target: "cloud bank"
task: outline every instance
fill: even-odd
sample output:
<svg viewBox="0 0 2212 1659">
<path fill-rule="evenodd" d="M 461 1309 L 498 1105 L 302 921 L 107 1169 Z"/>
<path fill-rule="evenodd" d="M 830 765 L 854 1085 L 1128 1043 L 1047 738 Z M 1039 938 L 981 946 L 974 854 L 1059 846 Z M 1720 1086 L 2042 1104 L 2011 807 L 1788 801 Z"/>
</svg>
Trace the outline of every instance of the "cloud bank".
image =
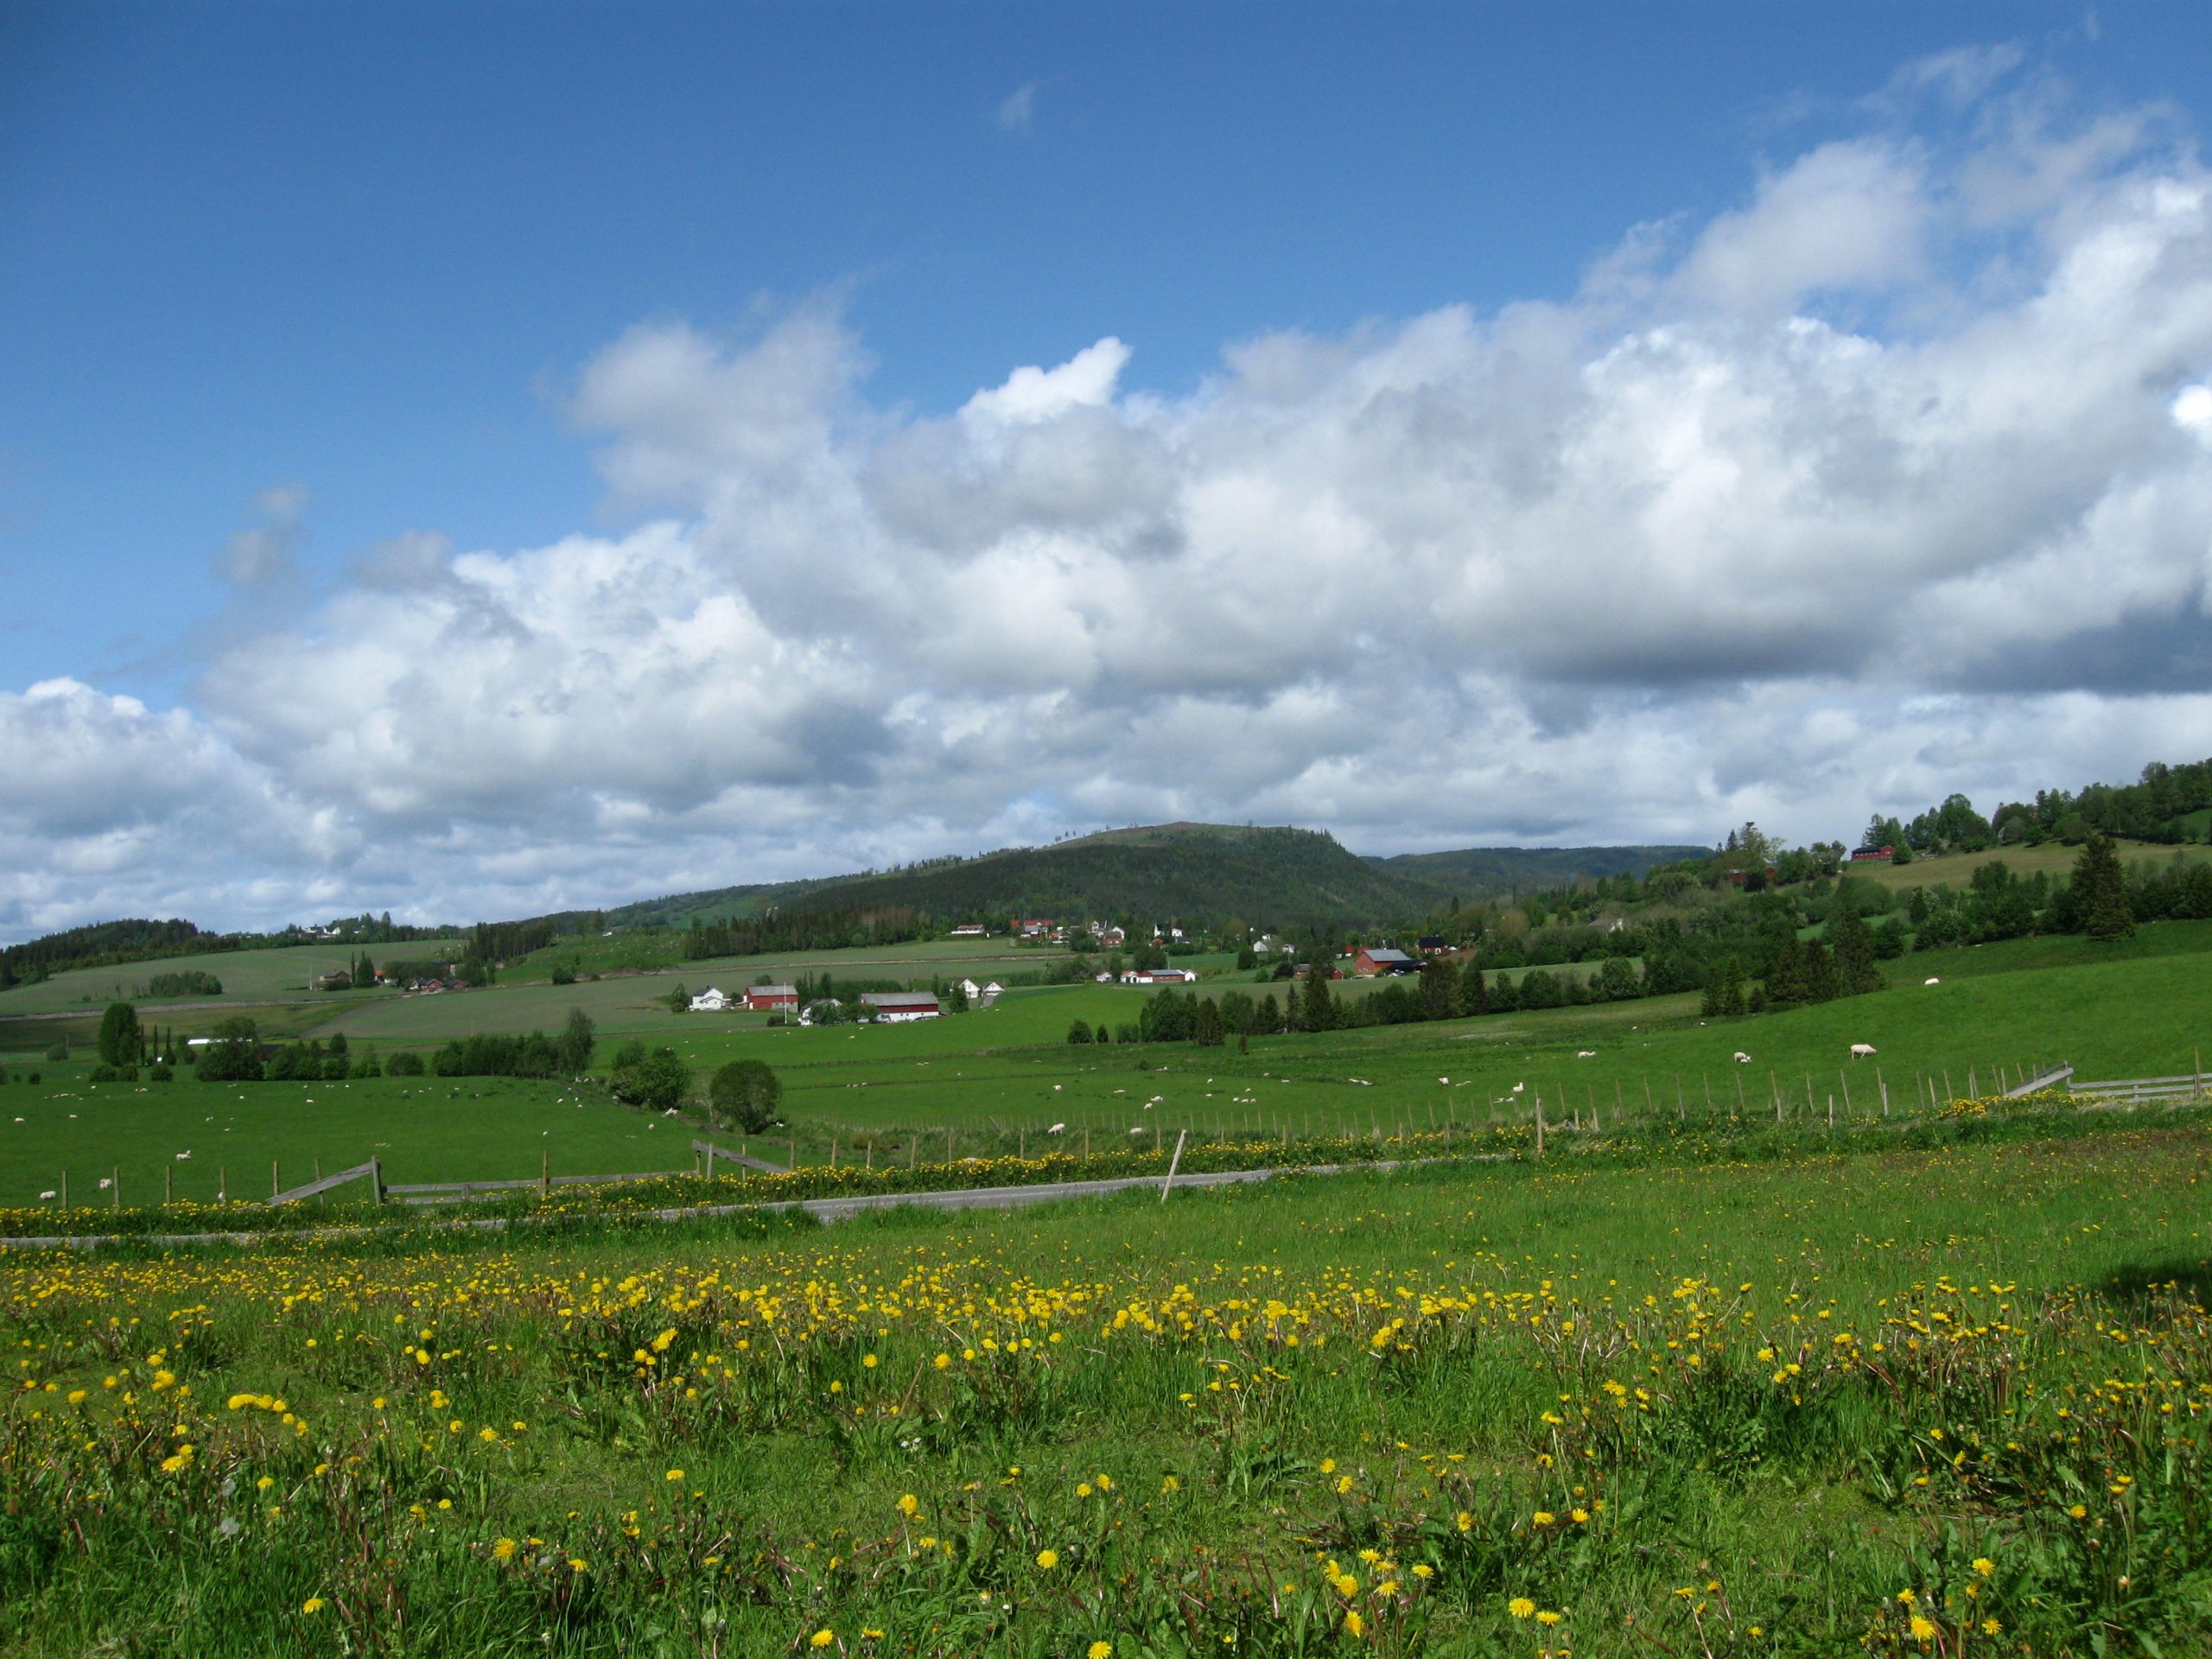
<svg viewBox="0 0 2212 1659">
<path fill-rule="evenodd" d="M 344 583 L 276 630 L 209 660 L 188 708 L 159 712 L 68 680 L 0 696 L 0 935 L 148 909 L 240 925 L 359 906 L 459 919 L 1046 838 L 1059 830 L 1182 817 L 1321 823 L 1365 851 L 1508 841 L 1706 840 L 1748 817 L 1796 836 L 1848 835 L 1874 807 L 1913 810 L 1956 786 L 1988 798 L 2212 752 L 2212 181 L 2165 111 L 2085 111 L 2000 53 L 1912 67 L 1868 106 L 1866 129 L 1772 166 L 1712 220 L 1632 227 L 1570 297 L 1236 341 L 1205 383 L 1173 397 L 1123 388 L 1143 344 L 1106 334 L 1057 365 L 1022 365 L 944 416 L 872 404 L 865 348 L 833 305 L 802 305 L 746 338 L 671 322 L 633 328 L 581 367 L 570 413 L 592 435 L 616 524 L 537 549 L 459 551 L 421 531 L 365 552 Z M 287 572 L 302 499 L 273 492 L 219 562 L 249 586 Z"/>
</svg>

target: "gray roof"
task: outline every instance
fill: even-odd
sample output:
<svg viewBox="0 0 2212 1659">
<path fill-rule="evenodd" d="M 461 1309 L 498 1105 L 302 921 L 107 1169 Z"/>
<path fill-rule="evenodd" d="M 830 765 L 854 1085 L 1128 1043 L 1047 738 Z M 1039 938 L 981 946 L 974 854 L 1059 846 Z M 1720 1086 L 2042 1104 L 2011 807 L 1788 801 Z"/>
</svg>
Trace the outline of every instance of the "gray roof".
<svg viewBox="0 0 2212 1659">
<path fill-rule="evenodd" d="M 933 993 L 923 992 L 865 993 L 858 999 L 865 1005 L 880 1008 L 897 1008 L 938 1006 L 938 998 Z"/>
<path fill-rule="evenodd" d="M 795 998 L 797 995 L 796 988 L 791 985 L 775 984 L 760 984 L 747 988 L 746 994 L 749 995 L 770 995 L 790 998 Z"/>
<path fill-rule="evenodd" d="M 1394 948 L 1368 949 L 1365 953 L 1371 961 L 1384 963 L 1395 962 L 1410 962 L 1414 959 L 1404 952 Z"/>
</svg>

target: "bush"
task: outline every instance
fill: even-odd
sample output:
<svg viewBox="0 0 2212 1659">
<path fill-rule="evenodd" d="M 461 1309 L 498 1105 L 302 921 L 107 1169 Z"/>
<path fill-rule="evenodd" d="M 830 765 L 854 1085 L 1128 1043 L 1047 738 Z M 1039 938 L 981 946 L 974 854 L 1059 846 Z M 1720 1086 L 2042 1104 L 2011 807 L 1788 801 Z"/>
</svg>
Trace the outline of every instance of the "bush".
<svg viewBox="0 0 2212 1659">
<path fill-rule="evenodd" d="M 160 1062 L 150 1067 L 148 1073 L 149 1079 L 153 1082 L 166 1083 L 173 1080 L 174 1073 L 172 1067 L 165 1062 Z"/>
<path fill-rule="evenodd" d="M 36 1070 L 33 1070 L 28 1075 L 26 1080 L 29 1084 L 39 1084 L 41 1080 L 41 1073 Z"/>
<path fill-rule="evenodd" d="M 68 1054 L 67 1040 L 55 1044 L 47 1051 L 45 1058 L 49 1061 L 66 1061 Z"/>
<path fill-rule="evenodd" d="M 691 1081 L 690 1071 L 670 1047 L 660 1047 L 634 1064 L 617 1066 L 610 1084 L 617 1100 L 657 1112 L 680 1109 L 689 1093 Z"/>
<path fill-rule="evenodd" d="M 410 1052 L 402 1051 L 394 1054 L 384 1064 L 386 1074 L 394 1077 L 421 1077 L 425 1070 L 421 1055 Z"/>
<path fill-rule="evenodd" d="M 746 1059 L 726 1064 L 713 1075 L 709 1090 L 709 1117 L 715 1124 L 750 1134 L 760 1134 L 775 1123 L 782 1094 L 780 1080 L 765 1061 Z"/>
</svg>

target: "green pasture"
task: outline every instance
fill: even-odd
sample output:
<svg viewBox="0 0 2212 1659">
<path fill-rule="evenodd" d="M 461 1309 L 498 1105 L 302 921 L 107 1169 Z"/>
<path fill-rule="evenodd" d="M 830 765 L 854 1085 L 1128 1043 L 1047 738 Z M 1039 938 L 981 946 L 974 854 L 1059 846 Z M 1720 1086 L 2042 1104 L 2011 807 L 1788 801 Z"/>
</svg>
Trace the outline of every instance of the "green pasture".
<svg viewBox="0 0 2212 1659">
<path fill-rule="evenodd" d="M 579 973 L 639 972 L 709 976 L 746 975 L 743 983 L 785 982 L 804 970 L 873 978 L 996 977 L 1010 971 L 1039 971 L 1065 957 L 1068 952 L 1051 946 L 1019 946 L 1012 939 L 949 939 L 691 961 L 683 958 L 683 929 L 620 930 L 607 935 L 568 938 L 510 963 L 502 971 L 502 981 L 510 985 L 545 982 L 557 966 Z"/>
<path fill-rule="evenodd" d="M 109 1202 L 116 1189 L 100 1189 L 100 1179 L 118 1180 L 123 1204 L 213 1199 L 226 1184 L 231 1197 L 268 1198 L 273 1161 L 286 1188 L 379 1157 L 391 1182 L 512 1179 L 537 1175 L 547 1155 L 556 1175 L 688 1170 L 696 1124 L 633 1112 L 594 1090 L 575 1091 L 556 1083 L 495 1078 L 378 1078 L 342 1083 L 200 1084 L 183 1068 L 171 1083 L 87 1084 L 82 1065 L 48 1066 L 41 1086 L 12 1082 L 0 1090 L 0 1205 L 33 1205 L 67 1173 L 72 1204 Z M 362 1188 L 337 1192 L 334 1203 L 359 1199 Z"/>
<path fill-rule="evenodd" d="M 338 1003 L 353 997 L 368 1001 L 391 992 L 324 993 L 313 988 L 323 975 L 345 969 L 363 947 L 339 942 L 260 950 L 205 953 L 110 967 L 73 969 L 37 983 L 16 986 L 0 994 L 0 1019 L 9 1015 L 88 1012 L 95 1017 L 110 1001 L 127 1001 L 182 1017 L 240 1003 L 298 1001 Z M 143 988 L 156 976 L 194 970 L 213 974 L 224 986 L 220 997 L 149 998 Z M 374 960 L 452 960 L 462 954 L 464 941 L 450 938 L 366 948 Z M 4 1025 L 0 1025 L 0 1046 L 6 1042 Z"/>
<path fill-rule="evenodd" d="M 1947 885 L 1956 892 L 1970 887 L 1974 870 L 1992 862 L 2003 862 L 2012 874 L 2026 879 L 2043 873 L 2055 879 L 2071 874 L 2082 849 L 2051 840 L 2037 846 L 2014 845 L 1988 851 L 1917 855 L 1903 866 L 1880 861 L 1847 864 L 1845 872 L 1901 893 L 1916 887 Z M 2162 864 L 2178 855 L 2193 862 L 2212 856 L 2212 848 L 2166 845 L 2120 839 L 2114 844 L 2123 867 L 2146 861 Z"/>
<path fill-rule="evenodd" d="M 768 1027 L 764 1015 L 673 1014 L 651 996 L 670 980 L 649 976 L 356 1002 L 339 1022 L 355 1049 L 431 1048 L 454 1034 L 558 1029 L 573 1007 L 599 1024 L 598 1073 L 630 1037 L 673 1046 L 702 1078 L 733 1058 L 766 1059 L 785 1084 L 784 1113 L 803 1162 L 954 1130 L 962 1152 L 1109 1146 L 1133 1139 L 1377 1132 L 1523 1120 L 1541 1099 L 1552 1121 L 1595 1114 L 1602 1124 L 1712 1103 L 1748 1116 L 1826 1118 L 1831 1098 L 1844 1132 L 1891 1108 L 1991 1090 L 2051 1062 L 2072 1061 L 2085 1079 L 2185 1072 L 2212 1035 L 2212 922 L 2148 926 L 2118 945 L 2044 938 L 1916 955 L 1891 964 L 1891 989 L 1815 1007 L 1728 1020 L 1700 1019 L 1694 995 L 1434 1023 L 1255 1039 L 1249 1045 L 1068 1045 L 1070 1024 L 1133 1025 L 1151 989 L 1094 983 L 1010 990 L 988 1009 L 906 1025 Z M 55 1185 L 54 1172 L 125 1165 L 126 1196 L 139 1198 L 171 1158 L 174 1126 L 199 1124 L 256 1168 L 349 1165 L 379 1149 L 402 1179 L 526 1178 L 548 1147 L 563 1173 L 683 1167 L 690 1155 L 653 1150 L 685 1120 L 642 1120 L 587 1088 L 579 1104 L 560 1085 L 486 1079 L 384 1079 L 342 1084 L 199 1084 L 184 1068 L 174 1083 L 86 1085 L 86 1056 L 60 1065 L 0 1051 L 11 1080 L 0 1092 L 10 1154 L 0 1163 L 0 1203 Z M 1853 1043 L 1874 1045 L 1872 1059 L 1850 1059 Z"/>
</svg>

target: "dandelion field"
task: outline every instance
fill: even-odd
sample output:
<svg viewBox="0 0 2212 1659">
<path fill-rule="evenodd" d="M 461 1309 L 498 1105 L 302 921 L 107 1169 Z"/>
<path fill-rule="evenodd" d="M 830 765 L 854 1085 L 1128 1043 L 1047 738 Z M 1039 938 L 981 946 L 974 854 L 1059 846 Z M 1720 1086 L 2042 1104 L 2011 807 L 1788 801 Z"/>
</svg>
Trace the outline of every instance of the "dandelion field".
<svg viewBox="0 0 2212 1659">
<path fill-rule="evenodd" d="M 1647 1166 L 1471 1164 L 950 1217 L 894 1215 L 823 1231 L 761 1219 L 602 1235 L 275 1243 L 250 1250 L 36 1256 L 0 1262 L 0 1324 L 16 1380 L 0 1418 L 0 1652 L 746 1654 L 1702 1654 L 2202 1652 L 2212 1643 L 2212 1542 L 2205 1460 L 2212 1397 L 2203 1207 L 2212 1135 L 2186 1123 L 2145 1129 L 2116 1119 L 2069 1136 Z"/>
</svg>

